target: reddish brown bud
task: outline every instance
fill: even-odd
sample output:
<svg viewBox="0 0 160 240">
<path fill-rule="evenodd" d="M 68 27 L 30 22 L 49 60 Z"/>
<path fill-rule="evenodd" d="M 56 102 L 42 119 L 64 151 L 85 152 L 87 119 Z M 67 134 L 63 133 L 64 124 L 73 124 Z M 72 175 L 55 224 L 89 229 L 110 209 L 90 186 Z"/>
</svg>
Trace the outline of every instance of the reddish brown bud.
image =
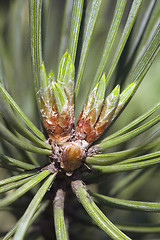
<svg viewBox="0 0 160 240">
<path fill-rule="evenodd" d="M 62 149 L 61 161 L 60 162 L 62 168 L 66 170 L 64 171 L 71 172 L 80 167 L 81 164 L 86 155 L 86 149 L 88 145 L 89 144 L 85 141 L 78 140 L 74 142 L 67 142 L 63 144 Z"/>
<path fill-rule="evenodd" d="M 74 111 L 73 106 L 68 106 L 68 110 L 66 114 L 64 115 L 59 115 L 59 114 L 56 110 L 50 111 L 50 112 L 49 116 L 45 116 L 41 109 L 43 120 L 43 124 L 48 134 L 49 138 L 53 140 L 55 143 L 60 144 L 63 142 L 68 140 L 71 136 L 73 128 L 74 120 Z"/>
</svg>

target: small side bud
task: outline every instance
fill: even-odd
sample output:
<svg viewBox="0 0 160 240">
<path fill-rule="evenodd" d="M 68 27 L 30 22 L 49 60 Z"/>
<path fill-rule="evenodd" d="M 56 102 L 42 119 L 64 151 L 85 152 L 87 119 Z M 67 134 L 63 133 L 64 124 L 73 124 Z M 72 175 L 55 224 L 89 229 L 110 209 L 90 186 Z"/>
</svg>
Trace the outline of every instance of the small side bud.
<svg viewBox="0 0 160 240">
<path fill-rule="evenodd" d="M 55 77 L 52 70 L 51 70 L 48 75 L 48 81 L 50 85 L 52 82 L 55 82 Z"/>
<path fill-rule="evenodd" d="M 118 84 L 114 89 L 107 97 L 104 104 L 100 117 L 98 123 L 100 125 L 102 125 L 108 122 L 113 114 L 118 104 L 119 99 L 120 95 L 120 87 Z"/>
<path fill-rule="evenodd" d="M 65 105 L 67 105 L 68 101 L 65 93 L 63 88 L 62 88 L 60 84 L 56 83 L 52 83 L 52 87 L 55 100 L 55 103 L 57 107 L 59 115 L 60 114 L 62 114 L 62 110 L 64 112 L 66 112 L 64 108 Z"/>
<path fill-rule="evenodd" d="M 90 94 L 87 101 L 85 105 L 82 113 L 81 118 L 83 118 L 87 117 L 90 111 L 94 101 L 98 87 L 99 84 L 97 84 Z"/>
<path fill-rule="evenodd" d="M 42 93 L 43 97 L 45 97 L 45 94 L 48 88 L 48 77 L 46 73 L 46 70 L 43 62 L 40 67 L 40 86 Z"/>
<path fill-rule="evenodd" d="M 83 160 L 86 156 L 86 148 L 88 147 L 88 143 L 85 141 L 78 140 L 74 142 L 67 142 L 64 144 L 63 145 L 62 149 L 61 162 L 60 160 L 61 168 L 68 172 L 71 172 L 78 168 L 79 168 L 82 163 Z"/>
<path fill-rule="evenodd" d="M 134 82 L 130 84 L 129 84 L 120 95 L 120 97 L 118 105 L 114 114 L 113 119 L 115 118 L 124 106 L 129 100 L 133 95 L 137 86 L 138 85 Z"/>
<path fill-rule="evenodd" d="M 70 104 L 73 104 L 74 90 L 74 76 L 75 72 L 74 65 L 72 62 L 72 60 L 70 55 L 67 51 L 63 56 L 59 65 L 58 75 L 57 80 L 58 84 L 60 84 L 64 89 L 68 98 Z"/>
<path fill-rule="evenodd" d="M 60 62 L 58 72 L 57 80 L 58 82 L 62 82 L 63 84 L 63 81 L 66 69 L 68 54 L 68 52 L 66 52 L 63 56 Z"/>
<path fill-rule="evenodd" d="M 98 139 L 105 129 L 110 125 L 112 117 L 114 113 L 118 103 L 120 94 L 119 95 L 120 90 L 120 86 L 118 84 L 113 91 L 108 95 L 106 99 L 97 123 L 96 124 L 94 128 L 87 136 L 86 140 L 90 143 Z"/>
<path fill-rule="evenodd" d="M 106 87 L 106 83 L 105 74 L 103 74 L 100 80 L 90 94 L 82 112 L 79 116 L 78 121 L 76 126 L 76 130 L 82 138 L 86 138 L 89 135 L 94 131 L 94 128 L 99 117 L 102 107 L 103 104 Z"/>
<path fill-rule="evenodd" d="M 53 102 L 53 100 L 51 86 L 50 82 L 46 73 L 46 69 L 45 68 L 44 63 L 42 63 L 40 69 L 40 107 L 42 115 L 42 117 L 49 117 L 52 108 Z M 53 76 L 53 73 L 52 74 Z"/>
<path fill-rule="evenodd" d="M 94 124 L 96 123 L 101 111 L 104 99 L 105 94 L 106 86 L 105 74 L 103 74 L 99 82 L 98 88 L 96 94 L 92 108 L 92 109 L 96 109 L 95 110 L 93 113 L 95 114 L 94 121 L 93 123 L 92 121 L 92 126 L 96 125 Z"/>
</svg>

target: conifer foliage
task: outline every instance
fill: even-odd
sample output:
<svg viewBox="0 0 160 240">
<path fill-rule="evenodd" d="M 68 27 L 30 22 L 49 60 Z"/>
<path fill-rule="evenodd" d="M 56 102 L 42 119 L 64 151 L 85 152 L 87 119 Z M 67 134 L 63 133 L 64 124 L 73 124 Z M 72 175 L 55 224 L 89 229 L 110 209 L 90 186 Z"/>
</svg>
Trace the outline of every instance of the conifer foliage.
<svg viewBox="0 0 160 240">
<path fill-rule="evenodd" d="M 152 64 L 156 64 L 160 46 L 160 6 L 158 1 L 130 0 L 105 1 L 99 0 L 68 0 L 64 1 L 36 0 L 23 1 L 15 0 L 1 7 L 6 14 L 1 15 L 0 36 L 0 163 L 1 168 L 0 191 L 0 207 L 1 213 L 0 218 L 4 217 L 4 222 L 9 223 L 9 227 L 0 229 L 0 234 L 4 240 L 11 239 L 15 240 L 30 239 L 64 240 L 75 239 L 115 239 L 120 240 L 155 238 L 160 231 L 158 216 L 154 214 L 160 212 L 159 190 L 157 183 L 159 175 L 160 153 L 159 140 L 160 104 L 158 103 L 145 112 L 140 113 L 138 106 L 130 107 L 130 101 L 138 96 L 134 93 L 143 91 L 141 84 L 146 79 L 146 75 Z M 125 125 L 121 115 L 123 111 L 127 119 Z M 14 227 L 10 220 L 10 216 L 14 217 Z M 129 123 L 131 113 L 136 114 Z M 150 86 L 154 85 L 150 79 Z M 148 95 L 154 95 L 151 91 Z"/>
</svg>

